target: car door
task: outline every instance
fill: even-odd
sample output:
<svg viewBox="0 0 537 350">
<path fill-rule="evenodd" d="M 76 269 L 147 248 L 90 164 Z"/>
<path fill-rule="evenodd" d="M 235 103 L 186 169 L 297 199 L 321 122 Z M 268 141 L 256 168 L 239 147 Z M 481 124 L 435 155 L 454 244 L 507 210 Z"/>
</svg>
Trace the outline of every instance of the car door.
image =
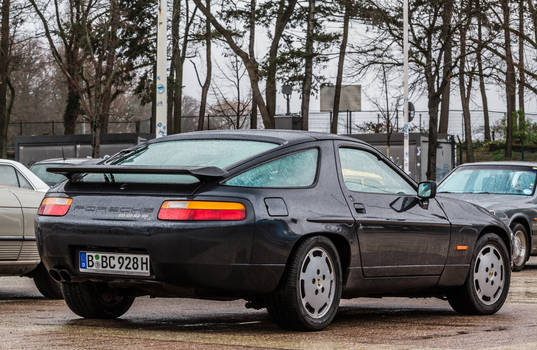
<svg viewBox="0 0 537 350">
<path fill-rule="evenodd" d="M 23 238 L 23 229 L 24 227 L 22 209 L 18 200 L 11 192 L 9 187 L 0 186 L 0 261 L 11 260 L 18 260 Z"/>
<path fill-rule="evenodd" d="M 377 152 L 371 149 L 350 144 L 340 143 L 336 149 L 340 182 L 356 222 L 363 272 L 365 277 L 412 276 L 440 275 L 445 265 L 450 238 L 450 223 L 435 199 L 422 200 L 417 197 L 415 184 L 408 180 L 396 167 Z"/>
</svg>

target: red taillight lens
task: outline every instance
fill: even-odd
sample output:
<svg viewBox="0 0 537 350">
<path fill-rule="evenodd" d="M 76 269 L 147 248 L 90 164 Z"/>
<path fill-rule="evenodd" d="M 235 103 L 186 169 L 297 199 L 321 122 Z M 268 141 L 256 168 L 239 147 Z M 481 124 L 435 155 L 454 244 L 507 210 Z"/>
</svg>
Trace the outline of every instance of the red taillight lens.
<svg viewBox="0 0 537 350">
<path fill-rule="evenodd" d="M 40 206 L 38 211 L 38 215 L 47 216 L 64 216 L 68 211 L 70 207 L 72 202 L 72 198 L 55 198 L 52 197 L 48 198 L 44 198 Z"/>
<path fill-rule="evenodd" d="M 159 220 L 192 221 L 218 221 L 241 220 L 246 219 L 246 210 L 244 205 L 240 203 L 230 202 L 189 201 L 166 201 L 162 205 L 158 215 Z"/>
</svg>

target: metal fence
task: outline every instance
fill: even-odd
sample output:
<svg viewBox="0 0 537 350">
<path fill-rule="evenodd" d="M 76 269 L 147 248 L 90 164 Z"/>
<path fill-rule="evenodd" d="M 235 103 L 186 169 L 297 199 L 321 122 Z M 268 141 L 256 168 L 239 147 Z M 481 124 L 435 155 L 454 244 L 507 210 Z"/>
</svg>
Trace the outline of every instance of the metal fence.
<svg viewBox="0 0 537 350">
<path fill-rule="evenodd" d="M 364 128 L 365 124 L 369 122 L 382 122 L 382 115 L 377 111 L 362 111 L 360 112 L 340 112 L 338 119 L 338 134 L 350 134 L 363 133 L 367 132 Z M 331 116 L 330 113 L 320 112 L 310 112 L 309 123 L 309 131 L 329 132 Z M 450 110 L 449 115 L 448 134 L 458 136 L 464 140 L 464 123 L 462 110 Z M 484 114 L 482 110 L 471 110 L 471 116 L 472 136 L 473 140 L 484 140 Z M 427 132 L 429 127 L 429 120 L 428 111 L 416 111 L 414 119 L 410 124 L 410 129 L 416 131 L 423 131 Z M 489 121 L 491 128 L 497 125 L 497 129 L 501 129 L 501 121 L 505 116 L 505 112 L 499 111 L 489 111 Z M 395 127 L 394 132 L 398 131 L 402 133 L 403 121 L 403 114 L 402 110 L 389 112 L 394 116 L 393 123 Z M 537 123 L 537 113 L 525 113 L 525 120 Z M 495 137 L 503 137 L 496 134 Z"/>
<path fill-rule="evenodd" d="M 62 122 L 54 121 L 17 121 L 9 123 L 8 131 L 8 144 L 13 145 L 13 136 L 22 136 L 63 135 L 64 130 Z M 373 111 L 349 112 L 339 112 L 338 134 L 350 134 L 367 133 L 364 127 L 367 122 L 382 122 L 381 113 Z M 236 129 L 238 122 L 240 130 L 250 128 L 249 114 L 244 116 L 206 116 L 203 130 L 212 129 Z M 150 118 L 144 120 L 128 121 L 109 121 L 109 133 L 150 133 Z M 309 118 L 309 131 L 330 132 L 331 113 L 320 112 L 311 112 Z M 462 110 L 450 110 L 448 134 L 458 136 L 464 140 L 464 128 Z M 479 110 L 471 111 L 472 135 L 474 140 L 484 140 L 484 130 L 483 111 Z M 416 111 L 414 119 L 410 124 L 411 131 L 427 131 L 429 124 L 428 111 Z M 198 129 L 198 116 L 182 116 L 182 132 L 194 131 Z M 489 111 L 490 127 L 500 124 L 506 113 L 499 111 Z M 403 121 L 403 111 L 391 111 L 395 117 L 393 123 L 395 127 L 395 132 L 402 131 Z M 75 134 L 85 135 L 91 132 L 90 124 L 86 122 L 77 122 Z M 537 122 L 537 113 L 526 113 L 526 119 L 533 122 Z M 260 116 L 258 116 L 258 128 L 262 128 L 263 124 Z"/>
</svg>

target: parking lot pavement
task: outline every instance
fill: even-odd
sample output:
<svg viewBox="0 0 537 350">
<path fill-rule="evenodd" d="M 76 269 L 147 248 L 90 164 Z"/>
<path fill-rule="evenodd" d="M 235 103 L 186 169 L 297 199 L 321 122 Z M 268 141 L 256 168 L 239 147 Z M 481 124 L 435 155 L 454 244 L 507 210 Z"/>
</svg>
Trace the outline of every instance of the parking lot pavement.
<svg viewBox="0 0 537 350">
<path fill-rule="evenodd" d="M 282 331 L 272 323 L 264 310 L 256 311 L 244 309 L 244 301 L 224 302 L 204 301 L 185 299 L 161 299 L 139 298 L 129 312 L 119 320 L 101 321 L 80 319 L 68 310 L 63 301 L 51 301 L 42 299 L 29 278 L 0 277 L 0 349 L 35 349 L 54 348 L 77 349 L 146 349 L 231 349 L 254 348 L 317 349 L 415 349 L 428 348 L 517 349 L 537 349 L 537 258 L 523 272 L 514 273 L 508 302 L 498 314 L 491 316 L 472 317 L 458 315 L 452 312 L 447 302 L 435 299 L 408 299 L 404 298 L 358 299 L 343 302 L 339 313 L 332 325 L 324 331 L 315 333 L 303 333 Z"/>
</svg>

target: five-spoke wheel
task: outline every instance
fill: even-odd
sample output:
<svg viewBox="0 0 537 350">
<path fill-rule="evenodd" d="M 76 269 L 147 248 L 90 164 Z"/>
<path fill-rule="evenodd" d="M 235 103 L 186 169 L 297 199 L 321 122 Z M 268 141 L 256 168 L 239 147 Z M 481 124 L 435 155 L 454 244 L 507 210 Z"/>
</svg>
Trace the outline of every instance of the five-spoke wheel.
<svg viewBox="0 0 537 350">
<path fill-rule="evenodd" d="M 471 269 L 464 285 L 450 290 L 448 294 L 448 301 L 455 311 L 465 314 L 475 314 L 479 315 L 492 314 L 496 312 L 501 308 L 505 301 L 508 293 L 511 273 L 509 252 L 502 238 L 495 234 L 489 233 L 480 237 L 476 243 L 474 249 L 471 262 Z"/>
<path fill-rule="evenodd" d="M 320 330 L 326 327 L 333 319 L 339 306 L 342 287 L 342 275 L 339 254 L 332 241 L 326 237 L 320 236 L 314 236 L 301 242 L 291 257 L 284 277 L 279 287 L 268 299 L 267 308 L 272 318 L 283 328 L 303 330 Z"/>
</svg>

